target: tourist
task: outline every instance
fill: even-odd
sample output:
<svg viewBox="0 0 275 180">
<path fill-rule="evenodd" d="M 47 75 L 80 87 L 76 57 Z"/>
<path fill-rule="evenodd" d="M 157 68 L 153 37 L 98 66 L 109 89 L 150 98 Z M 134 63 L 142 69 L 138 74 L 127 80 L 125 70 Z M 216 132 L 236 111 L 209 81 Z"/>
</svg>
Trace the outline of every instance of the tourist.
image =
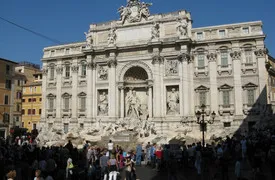
<svg viewBox="0 0 275 180">
<path fill-rule="evenodd" d="M 16 176 L 16 171 L 14 170 L 12 170 L 8 172 L 6 176 L 7 176 L 7 180 L 15 180 Z"/>
<path fill-rule="evenodd" d="M 66 174 L 66 179 L 71 179 L 72 178 L 74 165 L 73 166 L 72 160 L 70 157 L 67 161 Z"/>
<path fill-rule="evenodd" d="M 131 156 L 129 154 L 126 158 L 125 167 L 126 165 L 125 174 L 126 180 L 131 180 L 131 176 L 132 166 Z"/>
<path fill-rule="evenodd" d="M 273 145 L 271 145 L 271 147 L 268 153 L 268 157 L 270 165 L 271 175 L 272 175 L 272 179 L 275 179 L 275 144 Z"/>
<path fill-rule="evenodd" d="M 245 138 L 245 136 L 243 136 L 243 137 L 240 143 L 241 143 L 242 157 L 243 159 L 246 158 L 247 146 L 247 142 Z"/>
<path fill-rule="evenodd" d="M 241 180 L 241 158 L 239 157 L 236 162 L 235 165 L 235 173 L 237 180 Z"/>
<path fill-rule="evenodd" d="M 168 176 L 168 180 L 177 180 L 177 174 L 178 168 L 177 164 L 178 166 L 177 160 L 173 154 L 172 153 L 169 155 L 169 159 L 167 163 Z"/>
<path fill-rule="evenodd" d="M 156 151 L 155 153 L 156 159 L 156 170 L 159 171 L 160 171 L 161 168 L 162 156 L 163 153 L 162 152 L 161 146 L 159 146 Z"/>
<path fill-rule="evenodd" d="M 116 160 L 114 155 L 112 154 L 109 160 L 108 159 L 109 174 L 109 180 L 116 180 L 117 178 L 117 177 L 118 171 L 117 173 L 118 168 L 118 164 Z"/>
<path fill-rule="evenodd" d="M 111 157 L 112 151 L 113 153 L 114 146 L 113 142 L 111 141 L 113 140 L 109 140 L 108 147 L 109 155 L 107 156 Z"/>
<path fill-rule="evenodd" d="M 103 154 L 100 158 L 99 163 L 100 161 L 101 172 L 101 176 L 104 177 L 104 180 L 107 180 L 108 168 L 108 157 L 106 156 L 106 152 L 103 152 Z"/>
<path fill-rule="evenodd" d="M 200 175 L 201 175 L 201 146 L 200 145 L 196 147 L 196 154 L 195 163 L 195 167 L 197 170 L 197 174 Z"/>
<path fill-rule="evenodd" d="M 138 144 L 136 148 L 136 165 L 139 166 L 141 165 L 142 153 L 142 148 L 141 144 Z"/>
<path fill-rule="evenodd" d="M 41 175 L 41 171 L 40 170 L 36 170 L 35 172 L 35 176 L 34 180 L 43 180 L 43 177 Z"/>
</svg>

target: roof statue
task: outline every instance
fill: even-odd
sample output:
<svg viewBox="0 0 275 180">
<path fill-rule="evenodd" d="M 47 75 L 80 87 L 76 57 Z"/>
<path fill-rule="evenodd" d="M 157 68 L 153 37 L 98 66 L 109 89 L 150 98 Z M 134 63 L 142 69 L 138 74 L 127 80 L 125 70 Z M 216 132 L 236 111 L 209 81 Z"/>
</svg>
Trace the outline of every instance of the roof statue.
<svg viewBox="0 0 275 180">
<path fill-rule="evenodd" d="M 118 9 L 118 11 L 120 14 L 120 21 L 121 21 L 123 25 L 125 22 L 126 21 L 130 23 L 135 22 L 139 22 L 143 19 L 147 20 L 150 15 L 149 8 L 152 4 L 153 3 L 148 3 L 142 2 L 139 0 L 127 0 L 127 4 L 126 7 L 122 6 Z"/>
</svg>

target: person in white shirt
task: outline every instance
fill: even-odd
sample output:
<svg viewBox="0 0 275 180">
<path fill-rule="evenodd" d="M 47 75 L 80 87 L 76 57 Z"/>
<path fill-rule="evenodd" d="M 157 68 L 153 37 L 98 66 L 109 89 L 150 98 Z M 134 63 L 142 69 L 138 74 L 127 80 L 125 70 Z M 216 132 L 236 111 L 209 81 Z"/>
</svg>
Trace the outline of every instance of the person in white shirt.
<svg viewBox="0 0 275 180">
<path fill-rule="evenodd" d="M 113 140 L 109 140 L 108 146 L 109 156 L 111 156 L 113 149 L 114 145 L 112 141 Z"/>
</svg>

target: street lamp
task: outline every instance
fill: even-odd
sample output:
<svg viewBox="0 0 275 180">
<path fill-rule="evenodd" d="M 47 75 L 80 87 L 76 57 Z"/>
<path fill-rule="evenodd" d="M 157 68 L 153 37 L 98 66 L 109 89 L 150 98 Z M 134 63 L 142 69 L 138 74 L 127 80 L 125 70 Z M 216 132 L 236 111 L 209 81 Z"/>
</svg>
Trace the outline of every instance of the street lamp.
<svg viewBox="0 0 275 180">
<path fill-rule="evenodd" d="M 200 108 L 201 108 L 201 112 L 199 111 L 196 112 L 197 122 L 197 124 L 199 124 L 202 130 L 202 147 L 206 146 L 205 145 L 205 140 L 204 133 L 206 130 L 207 123 L 209 124 L 213 124 L 214 122 L 215 116 L 216 118 L 216 113 L 213 111 L 210 116 L 210 120 L 206 121 L 205 118 L 205 113 L 206 115 L 205 110 L 206 107 L 203 103 Z"/>
</svg>

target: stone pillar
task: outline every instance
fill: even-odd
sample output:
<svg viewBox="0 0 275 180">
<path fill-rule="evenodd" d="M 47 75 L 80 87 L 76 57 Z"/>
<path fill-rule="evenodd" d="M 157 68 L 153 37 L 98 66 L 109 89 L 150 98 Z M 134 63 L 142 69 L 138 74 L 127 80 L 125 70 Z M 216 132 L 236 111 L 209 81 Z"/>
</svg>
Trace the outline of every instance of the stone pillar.
<svg viewBox="0 0 275 180">
<path fill-rule="evenodd" d="M 124 99 L 124 87 L 122 86 L 119 87 L 120 91 L 120 118 L 124 118 L 125 114 L 124 111 L 125 113 L 124 108 L 125 110 Z"/>
<path fill-rule="evenodd" d="M 233 63 L 234 88 L 234 95 L 235 115 L 243 115 L 243 101 L 242 92 L 243 92 L 241 80 L 241 52 L 239 51 L 233 51 L 230 55 L 232 59 Z"/>
<path fill-rule="evenodd" d="M 189 88 L 188 75 L 188 62 L 190 59 L 190 55 L 185 52 L 179 55 L 179 59 L 181 63 L 182 67 L 182 74 L 180 74 L 181 78 L 182 90 L 182 99 L 181 99 L 183 106 L 183 116 L 188 116 L 189 114 L 189 107 L 190 105 L 188 99 L 189 101 L 189 94 L 188 94 L 190 87 Z"/>
<path fill-rule="evenodd" d="M 86 102 L 87 108 L 86 106 L 87 112 L 87 119 L 91 120 L 93 112 L 93 97 L 92 99 L 93 93 L 93 89 L 92 89 L 94 81 L 93 83 L 93 75 L 92 70 L 93 72 L 94 65 L 92 61 L 92 57 L 91 55 L 87 55 L 87 60 L 86 58 L 87 64 L 87 91 Z"/>
<path fill-rule="evenodd" d="M 60 60 L 57 61 L 56 74 L 56 120 L 59 121 L 61 117 L 62 105 L 61 100 L 62 102 L 61 86 L 62 88 L 62 76 L 63 72 L 62 61 Z"/>
<path fill-rule="evenodd" d="M 267 90 L 268 74 L 266 69 L 265 66 L 266 61 L 267 57 L 267 49 L 263 47 L 256 50 L 255 53 L 257 60 L 258 67 L 259 89 L 260 96 L 259 97 L 259 101 L 261 105 L 266 105 L 267 103 Z M 257 44 L 261 43 L 262 41 L 257 42 Z"/>
<path fill-rule="evenodd" d="M 111 53 L 109 61 L 108 60 L 109 72 L 108 76 L 109 78 L 109 88 L 108 92 L 109 102 L 108 101 L 109 107 L 109 117 L 115 118 L 116 116 L 116 67 L 117 63 L 116 58 L 114 54 L 115 53 Z"/>
<path fill-rule="evenodd" d="M 42 80 L 42 102 L 41 106 L 42 111 L 41 116 L 41 121 L 39 122 L 44 123 L 45 123 L 47 108 L 48 110 L 47 103 L 47 94 L 44 92 L 47 92 L 47 79 L 48 81 L 47 76 L 48 72 L 47 65 L 46 63 L 43 63 L 43 67 L 42 72 L 43 73 Z"/>
<path fill-rule="evenodd" d="M 166 96 L 165 92 L 166 92 L 164 85 L 164 80 L 163 80 L 165 72 L 164 62 L 164 58 L 162 57 L 161 56 L 159 63 L 159 73 L 158 75 L 160 79 L 160 96 L 159 96 L 161 104 L 160 103 L 161 109 L 161 117 L 165 117 L 166 113 L 166 107 L 165 109 L 166 103 L 163 101 L 166 100 L 162 97 Z"/>
<path fill-rule="evenodd" d="M 189 85 L 189 94 L 188 92 L 189 96 L 189 114 L 190 116 L 194 116 L 195 114 L 195 108 L 194 101 L 195 103 L 194 88 L 195 90 L 194 85 L 194 64 L 193 57 L 190 56 L 189 64 L 188 65 Z"/>
<path fill-rule="evenodd" d="M 214 112 L 218 112 L 218 95 L 217 78 L 217 64 L 216 62 L 217 58 L 217 54 L 212 52 L 210 52 L 207 56 L 209 63 L 209 70 L 210 82 L 210 108 L 211 112 L 216 111 Z"/>
<path fill-rule="evenodd" d="M 78 96 L 78 90 L 77 92 L 78 84 L 78 70 L 79 68 L 77 64 L 77 59 L 74 59 L 71 67 L 72 77 L 72 98 L 71 105 L 72 115 L 72 119 L 75 120 L 77 119 L 78 107 L 78 102 L 77 104 L 78 100 L 77 98 Z"/>
<path fill-rule="evenodd" d="M 152 118 L 153 116 L 153 103 L 152 105 L 153 100 L 153 96 L 152 92 L 153 93 L 152 89 L 153 85 L 153 83 L 154 82 L 150 81 L 148 83 L 148 112 L 149 118 Z"/>
<path fill-rule="evenodd" d="M 161 106 L 161 88 L 164 88 L 162 87 L 161 86 L 161 80 L 160 75 L 161 77 L 160 70 L 160 63 L 165 59 L 159 55 L 154 55 L 152 59 L 152 63 L 154 67 L 154 81 L 155 79 L 154 86 L 154 98 L 153 96 L 154 104 L 154 117 L 159 118 L 160 118 L 162 113 L 161 112 L 162 107 Z"/>
<path fill-rule="evenodd" d="M 97 69 L 97 65 L 98 64 L 94 63 L 92 65 L 92 80 L 91 85 L 92 83 L 91 87 L 92 85 L 92 94 L 91 98 L 92 102 L 92 118 L 95 119 L 97 115 L 97 102 L 98 102 L 97 98 L 96 83 L 96 79 L 97 75 L 96 73 Z"/>
</svg>

